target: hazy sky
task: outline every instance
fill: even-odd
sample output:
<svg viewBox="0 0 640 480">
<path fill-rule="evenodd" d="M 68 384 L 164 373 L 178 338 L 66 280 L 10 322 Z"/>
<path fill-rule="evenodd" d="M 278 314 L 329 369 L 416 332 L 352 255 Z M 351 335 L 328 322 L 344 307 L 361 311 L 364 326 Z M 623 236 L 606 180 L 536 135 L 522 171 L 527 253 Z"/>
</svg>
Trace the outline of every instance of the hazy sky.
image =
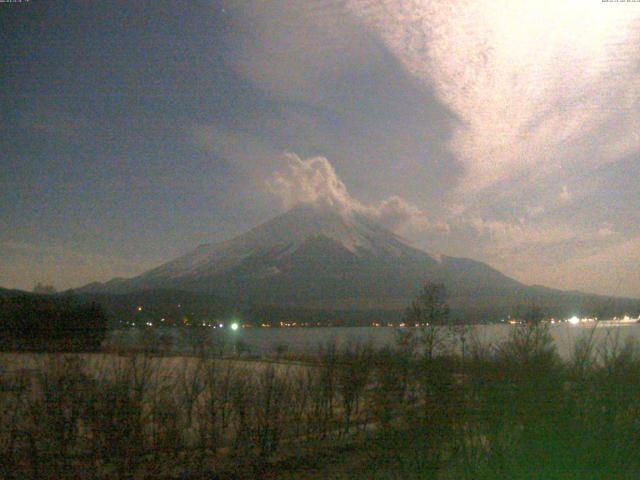
<svg viewBox="0 0 640 480">
<path fill-rule="evenodd" d="M 640 297 L 640 3 L 610 3 L 599 0 L 271 0 L 168 2 L 44 2 L 0 3 L 2 89 L 0 93 L 0 286 L 31 289 L 36 282 L 52 283 L 60 289 L 140 273 L 203 243 L 229 238 L 299 202 L 325 202 L 345 211 L 365 211 L 428 252 L 479 259 L 522 281 L 561 288 Z"/>
</svg>

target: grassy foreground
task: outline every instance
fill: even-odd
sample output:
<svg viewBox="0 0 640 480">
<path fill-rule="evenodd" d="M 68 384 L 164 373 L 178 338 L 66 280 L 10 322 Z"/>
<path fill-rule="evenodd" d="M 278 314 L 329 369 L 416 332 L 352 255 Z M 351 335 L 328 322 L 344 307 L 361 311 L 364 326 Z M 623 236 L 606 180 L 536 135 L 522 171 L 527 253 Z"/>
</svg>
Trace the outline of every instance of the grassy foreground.
<svg viewBox="0 0 640 480">
<path fill-rule="evenodd" d="M 215 358 L 204 348 L 195 357 L 160 357 L 141 352 L 117 355 L 75 355 L 3 356 L 0 371 L 0 478 L 225 478 L 306 479 L 322 478 L 549 479 L 639 478 L 640 470 L 640 353 L 635 343 L 621 343 L 614 334 L 597 344 L 588 333 L 567 362 L 560 359 L 544 324 L 515 326 L 508 340 L 493 346 L 481 345 L 458 331 L 413 331 L 400 337 L 396 348 L 375 350 L 364 344 L 351 344 L 340 350 L 329 343 L 304 365 L 246 362 Z M 432 350 L 421 344 L 464 342 L 465 348 Z M 464 357 L 447 352 L 464 351 Z"/>
</svg>

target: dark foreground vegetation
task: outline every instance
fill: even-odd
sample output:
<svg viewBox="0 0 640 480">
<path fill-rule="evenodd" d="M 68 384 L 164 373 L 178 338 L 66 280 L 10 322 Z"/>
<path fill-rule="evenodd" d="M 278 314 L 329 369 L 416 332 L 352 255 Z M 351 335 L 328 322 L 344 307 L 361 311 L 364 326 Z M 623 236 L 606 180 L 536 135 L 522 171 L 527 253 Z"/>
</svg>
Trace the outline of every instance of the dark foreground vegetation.
<svg viewBox="0 0 640 480">
<path fill-rule="evenodd" d="M 95 303 L 81 303 L 72 297 L 59 297 L 51 295 L 28 295 L 18 294 L 10 296 L 0 296 L 0 350 L 5 351 L 94 351 L 99 349 L 107 333 L 108 320 L 103 308 Z"/>
<path fill-rule="evenodd" d="M 159 357 L 148 353 L 39 355 L 32 365 L 19 368 L 20 356 L 4 354 L 0 375 L 0 478 L 324 478 L 555 479 L 638 478 L 640 471 L 640 352 L 634 344 L 620 344 L 614 335 L 596 346 L 589 335 L 578 343 L 570 360 L 560 361 L 544 324 L 533 322 L 513 328 L 511 336 L 499 345 L 484 346 L 451 327 L 430 326 L 399 336 L 396 347 L 375 351 L 367 345 L 351 344 L 339 350 L 333 344 L 325 345 L 307 363 L 245 362 L 217 357 L 206 345 L 193 357 Z M 464 356 L 458 354 L 463 337 L 466 344 Z"/>
</svg>

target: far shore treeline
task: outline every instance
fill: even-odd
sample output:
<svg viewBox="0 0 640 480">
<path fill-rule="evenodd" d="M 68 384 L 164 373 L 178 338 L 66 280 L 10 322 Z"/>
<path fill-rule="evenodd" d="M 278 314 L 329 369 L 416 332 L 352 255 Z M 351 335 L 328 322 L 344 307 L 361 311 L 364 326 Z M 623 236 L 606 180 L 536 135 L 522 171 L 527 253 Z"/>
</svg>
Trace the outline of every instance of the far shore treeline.
<svg viewBox="0 0 640 480">
<path fill-rule="evenodd" d="M 73 297 L 61 297 L 49 295 L 36 295 L 19 294 L 10 296 L 0 296 L 0 349 L 7 351 L 29 350 L 34 351 L 94 351 L 99 349 L 106 335 L 108 327 L 108 318 L 104 308 L 96 302 L 84 303 Z"/>
<path fill-rule="evenodd" d="M 356 309 L 352 310 L 334 310 L 307 308 L 298 306 L 258 305 L 231 299 L 210 293 L 202 292 L 157 289 L 120 294 L 68 292 L 46 294 L 0 289 L 0 350 L 26 350 L 91 351 L 99 348 L 108 331 L 131 327 L 166 327 L 205 326 L 233 322 L 255 327 L 266 326 L 277 327 L 285 325 L 302 327 L 396 325 L 404 321 L 405 310 Z M 493 308 L 488 304 L 465 308 L 451 307 L 450 316 L 454 323 L 486 324 L 499 322 L 509 318 L 518 318 L 533 305 L 541 308 L 542 315 L 546 318 L 566 319 L 574 315 L 603 318 L 640 314 L 638 302 L 630 299 L 597 297 L 576 294 L 570 301 L 549 302 L 549 298 L 515 299 L 512 308 Z"/>
<path fill-rule="evenodd" d="M 404 320 L 405 310 L 415 296 L 409 296 L 405 304 L 393 309 L 369 308 L 339 309 L 317 308 L 300 305 L 262 304 L 239 298 L 231 298 L 208 292 L 161 289 L 152 289 L 119 294 L 103 293 L 81 293 L 77 296 L 85 302 L 95 302 L 103 306 L 110 318 L 117 320 L 116 328 L 129 325 L 144 326 L 150 323 L 154 326 L 194 326 L 235 321 L 248 326 L 258 327 L 262 325 L 277 327 L 287 323 L 302 326 L 360 327 L 392 324 L 397 325 Z M 457 323 L 484 324 L 499 323 L 510 318 L 517 318 L 534 305 L 541 308 L 545 317 L 563 319 L 577 315 L 581 317 L 595 317 L 603 319 L 627 315 L 637 317 L 640 313 L 640 301 L 631 299 L 596 296 L 576 293 L 571 295 L 559 296 L 544 292 L 537 296 L 523 296 L 497 302 L 469 300 L 465 302 L 450 297 L 450 318 Z"/>
</svg>

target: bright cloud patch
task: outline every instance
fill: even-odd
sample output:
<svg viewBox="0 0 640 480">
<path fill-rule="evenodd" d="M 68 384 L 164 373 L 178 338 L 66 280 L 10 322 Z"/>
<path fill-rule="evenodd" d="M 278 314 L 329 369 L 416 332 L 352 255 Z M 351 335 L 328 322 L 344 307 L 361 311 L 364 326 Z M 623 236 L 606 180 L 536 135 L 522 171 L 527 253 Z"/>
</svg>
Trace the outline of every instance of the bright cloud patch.
<svg viewBox="0 0 640 480">
<path fill-rule="evenodd" d="M 567 202 L 571 200 L 572 196 L 567 186 L 565 185 L 564 185 L 559 195 L 560 200 L 564 202 Z"/>
<path fill-rule="evenodd" d="M 281 171 L 275 173 L 267 182 L 269 190 L 280 199 L 284 207 L 288 209 L 300 204 L 310 204 L 332 208 L 345 215 L 356 213 L 364 214 L 395 230 L 406 228 L 423 229 L 429 225 L 425 214 L 417 206 L 398 196 L 389 197 L 378 204 L 364 204 L 350 195 L 344 183 L 338 176 L 332 164 L 325 157 L 315 157 L 304 160 L 291 153 L 287 153 L 285 157 L 287 161 L 287 167 Z"/>
<path fill-rule="evenodd" d="M 465 166 L 466 176 L 460 192 L 475 192 L 508 180 L 546 177 L 566 166 L 594 167 L 640 150 L 640 102 L 637 95 L 640 83 L 637 67 L 639 52 L 637 21 L 640 17 L 640 9 L 633 5 L 580 0 L 515 0 L 378 0 L 351 0 L 348 4 L 356 15 L 376 30 L 409 71 L 422 82 L 434 88 L 439 96 L 461 119 L 450 142 L 450 149 Z"/>
</svg>

